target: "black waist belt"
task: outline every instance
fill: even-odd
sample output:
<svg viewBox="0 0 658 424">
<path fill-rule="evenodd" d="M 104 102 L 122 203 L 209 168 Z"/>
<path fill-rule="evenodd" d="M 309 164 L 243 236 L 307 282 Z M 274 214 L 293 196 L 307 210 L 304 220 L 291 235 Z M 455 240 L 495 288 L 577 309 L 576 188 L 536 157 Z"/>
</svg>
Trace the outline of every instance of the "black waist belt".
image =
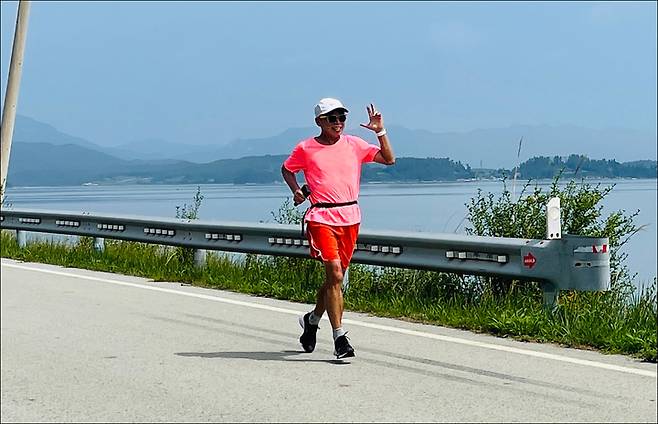
<svg viewBox="0 0 658 424">
<path fill-rule="evenodd" d="M 303 239 L 305 235 L 304 229 L 305 223 L 305 218 L 308 213 L 311 209 L 318 208 L 332 208 L 353 205 L 359 203 L 355 200 L 352 201 L 339 203 L 319 202 L 311 205 L 305 212 L 302 218 L 301 225 L 301 235 Z"/>
</svg>

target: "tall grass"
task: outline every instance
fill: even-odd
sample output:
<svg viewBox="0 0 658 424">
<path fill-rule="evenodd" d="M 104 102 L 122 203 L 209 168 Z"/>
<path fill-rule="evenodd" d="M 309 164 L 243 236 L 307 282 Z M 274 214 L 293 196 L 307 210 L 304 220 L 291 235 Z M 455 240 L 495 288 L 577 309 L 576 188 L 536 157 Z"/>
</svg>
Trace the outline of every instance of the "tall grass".
<svg viewBox="0 0 658 424">
<path fill-rule="evenodd" d="M 350 285 L 345 297 L 345 309 L 507 336 L 525 340 L 560 343 L 566 346 L 598 349 L 605 352 L 626 354 L 656 362 L 656 284 L 628 299 L 615 292 L 563 292 L 560 302 L 554 310 L 543 308 L 540 288 L 532 283 L 516 286 L 505 296 L 499 296 L 489 289 L 481 290 L 481 283 L 474 277 L 457 277 L 433 272 L 376 267 L 354 264 L 350 268 Z M 77 246 L 37 241 L 20 250 L 12 233 L 3 230 L 0 243 L 0 256 L 31 262 L 38 262 L 139 276 L 161 281 L 180 281 L 202 286 L 313 304 L 317 288 L 324 277 L 321 263 L 307 259 L 246 255 L 242 261 L 220 254 L 208 255 L 205 266 L 181 265 L 177 258 L 176 249 L 139 243 L 107 240 L 104 252 L 94 251 L 92 238 L 82 238 Z"/>
</svg>

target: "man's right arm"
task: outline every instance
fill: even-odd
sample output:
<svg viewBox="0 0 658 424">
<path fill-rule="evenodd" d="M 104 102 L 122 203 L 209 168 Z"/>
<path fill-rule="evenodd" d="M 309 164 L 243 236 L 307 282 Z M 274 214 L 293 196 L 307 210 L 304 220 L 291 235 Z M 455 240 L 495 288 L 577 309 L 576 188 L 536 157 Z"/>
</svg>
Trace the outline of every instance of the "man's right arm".
<svg viewBox="0 0 658 424">
<path fill-rule="evenodd" d="M 287 184 L 293 193 L 293 200 L 295 205 L 302 204 L 305 198 L 303 194 L 296 179 L 295 174 L 287 169 L 283 164 L 281 170 L 284 181 L 287 183 Z"/>
<path fill-rule="evenodd" d="M 282 175 L 284 180 L 288 185 L 293 193 L 298 190 L 300 189 L 294 173 L 288 170 L 285 166 L 286 165 L 282 165 L 281 170 Z"/>
</svg>

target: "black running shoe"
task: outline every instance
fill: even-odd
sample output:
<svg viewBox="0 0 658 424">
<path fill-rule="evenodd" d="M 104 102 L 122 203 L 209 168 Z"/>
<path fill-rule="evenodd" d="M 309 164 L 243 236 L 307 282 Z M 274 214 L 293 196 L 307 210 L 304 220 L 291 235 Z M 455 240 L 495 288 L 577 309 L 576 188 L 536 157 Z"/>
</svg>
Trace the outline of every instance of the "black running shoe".
<svg viewBox="0 0 658 424">
<path fill-rule="evenodd" d="M 309 323 L 309 319 L 311 312 L 310 312 L 298 318 L 300 325 L 303 329 L 303 334 L 301 335 L 299 340 L 305 352 L 310 353 L 314 351 L 316 344 L 316 333 L 318 329 L 318 325 L 312 325 Z"/>
<path fill-rule="evenodd" d="M 337 338 L 334 342 L 335 346 L 335 350 L 334 353 L 338 359 L 346 358 L 355 356 L 354 349 L 350 344 L 348 339 L 346 335 L 342 335 Z"/>
</svg>

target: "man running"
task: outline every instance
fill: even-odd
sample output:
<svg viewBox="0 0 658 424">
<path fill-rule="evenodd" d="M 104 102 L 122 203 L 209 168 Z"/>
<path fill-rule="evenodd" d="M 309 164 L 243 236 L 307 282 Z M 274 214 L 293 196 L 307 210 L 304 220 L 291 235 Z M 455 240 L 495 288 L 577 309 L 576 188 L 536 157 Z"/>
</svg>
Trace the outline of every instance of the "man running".
<svg viewBox="0 0 658 424">
<path fill-rule="evenodd" d="M 294 194 L 294 204 L 301 204 L 307 197 L 296 181 L 295 173 L 302 171 L 309 189 L 311 206 L 305 215 L 311 256 L 322 260 L 325 270 L 325 282 L 318 290 L 315 309 L 299 318 L 303 331 L 299 341 L 306 352 L 311 352 L 315 349 L 318 324 L 326 309 L 333 331 L 335 354 L 338 359 L 355 356 L 342 325 L 343 304 L 342 281 L 352 257 L 358 235 L 361 213 L 357 201 L 359 193 L 362 163 L 375 162 L 393 166 L 395 157 L 386 134 L 381 113 L 372 104 L 366 107 L 369 118 L 368 124 L 359 124 L 376 133 L 380 147 L 368 143 L 359 137 L 343 134 L 348 111 L 338 99 L 322 98 L 315 107 L 315 122 L 321 129 L 320 135 L 301 141 L 283 163 L 282 176 Z"/>
</svg>

